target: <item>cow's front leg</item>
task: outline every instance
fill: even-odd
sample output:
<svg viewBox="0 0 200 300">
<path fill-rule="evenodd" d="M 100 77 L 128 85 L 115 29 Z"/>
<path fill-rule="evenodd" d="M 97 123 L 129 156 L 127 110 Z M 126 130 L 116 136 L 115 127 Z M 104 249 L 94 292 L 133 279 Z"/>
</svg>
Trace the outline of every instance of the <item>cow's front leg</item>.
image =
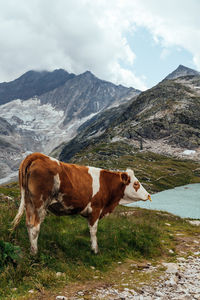
<svg viewBox="0 0 200 300">
<path fill-rule="evenodd" d="M 98 247 L 96 233 L 97 233 L 97 229 L 99 218 L 94 221 L 96 222 L 94 222 L 91 220 L 89 220 L 89 225 L 88 223 L 89 227 L 91 240 L 91 247 L 95 254 L 99 253 L 98 252 Z"/>
</svg>

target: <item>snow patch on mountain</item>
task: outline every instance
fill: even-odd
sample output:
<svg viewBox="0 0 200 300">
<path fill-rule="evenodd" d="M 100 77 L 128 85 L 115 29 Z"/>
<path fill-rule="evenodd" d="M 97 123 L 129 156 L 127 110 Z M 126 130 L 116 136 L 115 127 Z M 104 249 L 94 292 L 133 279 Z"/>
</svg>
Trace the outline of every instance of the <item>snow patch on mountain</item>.
<svg viewBox="0 0 200 300">
<path fill-rule="evenodd" d="M 41 105 L 40 99 L 36 98 L 32 98 L 26 101 L 18 99 L 8 103 L 1 106 L 1 110 L 0 115 L 6 119 L 11 125 L 15 125 L 19 128 L 29 130 L 41 130 L 48 129 L 60 126 L 63 120 L 64 112 L 60 110 L 60 111 L 54 109 L 51 104 L 45 104 Z"/>
<path fill-rule="evenodd" d="M 33 134 L 35 141 L 41 143 L 41 149 L 38 151 L 42 151 L 47 154 L 51 152 L 55 147 L 64 141 L 68 141 L 75 136 L 80 125 L 92 117 L 97 113 L 93 113 L 86 117 L 80 119 L 75 117 L 69 123 L 64 126 L 63 122 L 65 118 L 65 114 L 63 110 L 56 109 L 50 104 L 42 104 L 39 98 L 35 97 L 25 101 L 18 99 L 10 102 L 1 106 L 0 116 L 7 120 L 10 124 L 15 126 L 15 127 L 21 135 L 29 134 Z M 33 148 L 28 150 L 33 151 Z"/>
</svg>

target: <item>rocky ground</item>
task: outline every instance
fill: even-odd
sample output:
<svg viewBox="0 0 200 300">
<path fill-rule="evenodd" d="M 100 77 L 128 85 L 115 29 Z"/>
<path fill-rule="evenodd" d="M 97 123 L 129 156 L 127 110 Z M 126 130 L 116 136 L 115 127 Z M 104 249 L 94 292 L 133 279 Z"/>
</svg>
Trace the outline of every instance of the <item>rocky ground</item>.
<svg viewBox="0 0 200 300">
<path fill-rule="evenodd" d="M 118 284 L 111 286 L 105 286 L 99 287 L 90 291 L 86 290 L 80 290 L 76 292 L 76 295 L 70 297 L 59 295 L 54 299 L 61 300 L 95 299 L 124 300 L 128 299 L 139 300 L 179 300 L 183 299 L 185 300 L 200 299 L 200 252 L 196 252 L 193 256 L 189 256 L 186 260 L 184 257 L 179 257 L 176 263 L 163 263 L 163 266 L 166 267 L 166 271 L 160 277 L 157 282 L 152 285 L 150 284 L 142 284 L 140 288 L 135 289 L 128 287 L 128 284 L 122 284 L 120 288 Z M 150 263 L 147 268 L 140 272 L 154 272 L 155 268 Z"/>
<path fill-rule="evenodd" d="M 162 263 L 167 268 L 165 273 L 160 278 L 157 283 L 153 286 L 149 285 L 145 285 L 141 286 L 141 290 L 139 291 L 126 287 L 121 291 L 115 286 L 108 288 L 99 288 L 94 291 L 93 295 L 91 295 L 91 299 L 111 299 L 116 300 L 120 299 L 149 300 L 160 300 L 158 299 L 167 300 L 196 299 L 200 299 L 200 256 L 190 256 L 186 259 L 180 256 L 178 259 L 178 263 Z M 149 271 L 150 273 L 153 267 L 149 265 Z M 57 299 L 64 299 L 66 298 L 57 297 Z"/>
<path fill-rule="evenodd" d="M 34 291 L 30 291 L 30 298 L 27 299 L 50 300 L 97 300 L 103 299 L 108 300 L 124 300 L 128 299 L 139 300 L 187 300 L 200 299 L 200 253 L 199 249 L 200 243 L 200 238 L 197 234 L 192 237 L 185 236 L 181 233 L 176 233 L 175 237 L 177 241 L 177 246 L 176 251 L 179 255 L 173 258 L 173 250 L 169 250 L 172 254 L 172 258 L 170 261 L 163 258 L 162 261 L 146 261 L 140 262 L 136 261 L 118 262 L 118 265 L 108 277 L 102 278 L 94 267 L 95 275 L 93 279 L 87 282 L 81 284 L 77 283 L 71 284 L 67 286 L 59 292 L 59 291 L 53 293 L 49 292 L 40 293 L 40 295 L 31 294 Z M 199 221 L 195 221 L 194 225 L 199 226 Z M 58 273 L 58 276 L 63 275 Z"/>
</svg>

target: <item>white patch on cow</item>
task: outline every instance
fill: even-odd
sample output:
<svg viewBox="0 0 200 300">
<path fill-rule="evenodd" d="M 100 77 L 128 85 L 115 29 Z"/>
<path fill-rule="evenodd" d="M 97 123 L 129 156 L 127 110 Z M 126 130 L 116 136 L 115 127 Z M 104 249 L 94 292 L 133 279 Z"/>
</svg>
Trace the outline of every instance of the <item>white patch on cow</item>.
<svg viewBox="0 0 200 300">
<path fill-rule="evenodd" d="M 40 223 L 43 222 L 44 219 L 46 215 L 46 208 L 45 210 L 44 205 L 43 205 L 37 210 L 40 222 Z"/>
<path fill-rule="evenodd" d="M 130 169 L 128 169 L 127 168 L 126 173 L 128 173 L 128 174 L 132 179 L 134 175 L 134 171 Z"/>
<path fill-rule="evenodd" d="M 50 160 L 56 162 L 60 167 L 60 162 L 56 159 L 51 157 L 49 157 Z"/>
<path fill-rule="evenodd" d="M 74 206 L 70 205 L 71 206 L 68 206 L 63 203 L 62 202 L 64 210 L 66 211 L 70 211 L 74 209 Z"/>
<path fill-rule="evenodd" d="M 80 213 L 82 216 L 88 216 L 92 211 L 91 203 L 90 201 L 87 205 Z"/>
<path fill-rule="evenodd" d="M 93 193 L 92 197 L 94 197 L 98 192 L 100 188 L 100 173 L 101 169 L 99 168 L 92 167 L 88 167 L 89 169 L 88 168 L 88 173 L 91 175 L 92 179 L 92 185 Z"/>
<path fill-rule="evenodd" d="M 57 199 L 59 200 L 57 201 L 61 203 L 62 201 L 63 203 L 63 198 L 64 194 L 60 193 L 59 192 Z"/>
<path fill-rule="evenodd" d="M 60 180 L 59 174 L 58 174 L 54 176 L 54 180 L 53 191 L 53 193 L 59 192 L 57 191 L 59 190 L 61 181 Z"/>
<path fill-rule="evenodd" d="M 134 182 L 138 182 L 138 180 L 135 176 L 133 171 L 129 169 L 126 170 L 127 173 L 130 177 L 130 183 L 127 185 L 126 186 L 124 192 L 124 197 L 120 200 L 124 200 L 130 203 L 133 202 L 142 200 L 144 201 L 148 200 L 150 195 L 149 194 L 144 188 L 141 183 L 140 186 L 137 191 L 135 190 L 133 186 Z"/>
<path fill-rule="evenodd" d="M 91 238 L 91 247 L 95 254 L 99 253 L 98 252 L 98 247 L 96 234 L 97 230 L 98 223 L 99 219 L 97 219 L 93 226 L 89 225 L 90 234 Z"/>
<path fill-rule="evenodd" d="M 53 198 L 50 203 L 50 205 L 51 205 L 58 202 L 57 200 Z"/>
</svg>

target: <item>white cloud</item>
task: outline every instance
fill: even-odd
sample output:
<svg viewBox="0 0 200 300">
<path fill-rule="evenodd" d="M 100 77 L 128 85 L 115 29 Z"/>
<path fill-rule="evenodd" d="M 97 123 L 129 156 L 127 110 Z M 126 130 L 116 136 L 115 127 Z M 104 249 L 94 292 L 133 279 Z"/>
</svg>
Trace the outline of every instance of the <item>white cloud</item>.
<svg viewBox="0 0 200 300">
<path fill-rule="evenodd" d="M 0 81 L 9 80 L 13 79 L 30 69 L 47 69 L 51 70 L 62 67 L 70 72 L 79 73 L 83 72 L 88 69 L 92 71 L 96 76 L 108 80 L 116 80 L 115 83 L 133 86 L 137 88 L 146 88 L 142 78 L 139 79 L 135 76 L 133 71 L 120 67 L 119 63 L 122 62 L 127 65 L 133 66 L 135 58 L 135 54 L 128 44 L 124 32 L 130 28 L 130 23 L 121 14 L 119 7 L 120 1 L 115 3 L 111 1 L 110 5 L 105 1 L 99 1 L 75 0 L 71 1 L 59 0 L 58 1 L 48 0 L 38 1 L 40 0 L 31 1 L 21 0 L 18 2 L 10 0 L 6 2 L 0 0 L 0 19 L 1 23 L 0 30 Z"/>
<path fill-rule="evenodd" d="M 164 1 L 154 0 L 143 0 L 141 1 L 137 0 L 131 1 L 129 1 L 128 18 L 130 19 L 138 26 L 144 26 L 151 32 L 156 42 L 161 44 L 164 48 L 164 54 L 167 54 L 167 50 L 172 46 L 179 46 L 190 52 L 193 56 L 193 61 L 199 71 L 200 69 L 200 17 L 199 19 L 200 4 L 200 0 L 168 0 Z M 127 7 L 124 6 L 124 11 L 127 11 Z"/>
<path fill-rule="evenodd" d="M 51 70 L 62 67 L 71 72 L 80 73 L 90 69 L 97 77 L 141 89 L 146 88 L 144 75 L 139 78 L 134 73 L 135 52 L 126 37 L 128 33 L 134 31 L 137 26 L 146 27 L 153 36 L 155 41 L 163 46 L 161 57 L 167 54 L 171 46 L 177 46 L 182 47 L 191 52 L 197 69 L 200 69 L 200 20 L 199 16 L 200 6 L 200 0 L 168 0 L 164 1 L 156 0 L 70 0 L 57 0 L 36 0 L 32 1 L 22 0 L 17 1 L 13 0 L 0 0 L 0 58 L 0 82 L 13 79 L 29 69 L 46 69 Z"/>
</svg>

